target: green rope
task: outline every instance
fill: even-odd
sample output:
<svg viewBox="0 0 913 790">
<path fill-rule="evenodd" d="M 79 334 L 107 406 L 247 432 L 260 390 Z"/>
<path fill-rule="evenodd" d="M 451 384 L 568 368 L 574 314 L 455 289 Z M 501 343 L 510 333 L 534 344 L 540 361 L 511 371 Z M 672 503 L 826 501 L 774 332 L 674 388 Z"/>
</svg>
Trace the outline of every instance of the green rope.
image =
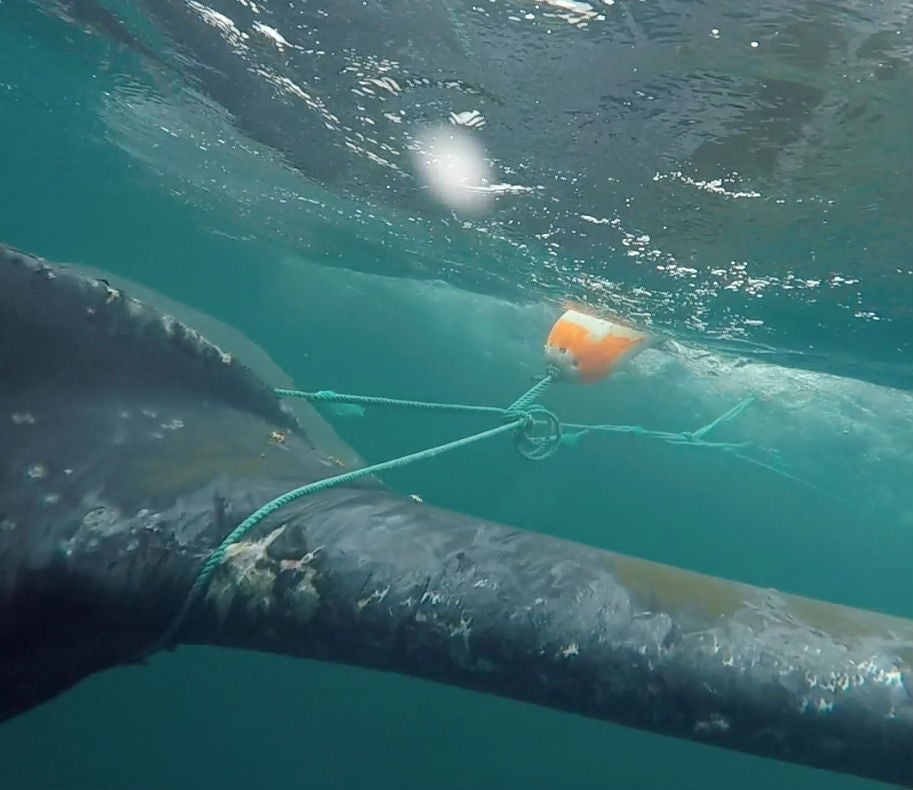
<svg viewBox="0 0 913 790">
<path fill-rule="evenodd" d="M 240 541 L 274 512 L 303 497 L 349 483 L 364 477 L 399 468 L 514 430 L 517 448 L 522 455 L 533 460 L 542 460 L 554 454 L 562 443 L 562 429 L 577 429 L 578 433 L 567 436 L 575 441 L 584 434 L 593 431 L 627 433 L 655 438 L 672 443 L 718 448 L 731 451 L 747 446 L 747 443 L 708 442 L 702 438 L 721 424 L 738 416 L 755 398 L 748 398 L 713 421 L 693 432 L 674 433 L 648 430 L 639 426 L 597 425 L 561 423 L 553 413 L 535 402 L 557 378 L 553 370 L 549 370 L 538 382 L 506 408 L 429 402 L 344 394 L 324 390 L 316 392 L 282 389 L 275 389 L 277 396 L 299 398 L 318 403 L 344 403 L 454 412 L 494 414 L 507 418 L 506 422 L 496 427 L 453 441 L 314 482 L 289 491 L 264 504 L 234 528 L 208 557 L 198 574 L 181 608 L 156 645 L 155 650 L 170 643 L 199 597 L 205 592 L 213 575 L 230 547 Z M 772 467 L 736 452 L 738 457 L 777 471 Z"/>
<path fill-rule="evenodd" d="M 605 424 L 599 425 L 594 425 L 571 423 L 563 423 L 562 428 L 580 431 L 575 437 L 591 432 L 624 433 L 652 438 L 678 445 L 686 445 L 722 449 L 737 449 L 746 447 L 751 444 L 747 442 L 734 443 L 705 441 L 703 437 L 720 425 L 735 418 L 750 405 L 755 401 L 753 396 L 745 399 L 722 415 L 706 425 L 692 432 L 668 432 L 652 430 L 637 426 Z"/>
<path fill-rule="evenodd" d="M 373 396 L 367 396 L 339 393 L 329 390 L 313 392 L 278 388 L 273 391 L 279 397 L 304 399 L 316 403 L 341 403 L 374 406 L 392 407 L 467 413 L 482 413 L 504 415 L 513 415 L 524 411 L 540 397 L 554 380 L 554 376 L 550 371 L 507 408 L 421 401 Z"/>
<path fill-rule="evenodd" d="M 779 476 L 797 483 L 817 492 L 829 498 L 834 502 L 846 502 L 843 498 L 838 496 L 822 487 L 795 475 L 783 469 L 764 462 L 760 460 L 728 448 L 733 455 L 741 460 L 755 465 L 771 472 Z"/>
<path fill-rule="evenodd" d="M 550 369 L 544 376 L 525 393 L 517 399 L 506 409 L 506 413 L 512 413 L 525 410 L 537 400 L 555 380 L 556 376 Z"/>
<path fill-rule="evenodd" d="M 695 431 L 691 435 L 696 439 L 700 439 L 719 425 L 732 419 L 737 416 L 755 401 L 754 395 L 746 398 L 734 407 L 710 423 Z"/>
<path fill-rule="evenodd" d="M 553 377 L 550 372 L 506 409 L 493 407 L 476 407 L 457 404 L 439 404 L 364 396 L 341 395 L 330 391 L 311 393 L 294 390 L 276 389 L 276 395 L 302 398 L 312 401 L 360 403 L 375 405 L 494 413 L 511 418 L 501 425 L 466 437 L 308 484 L 287 492 L 262 505 L 229 533 L 209 556 L 199 572 L 181 608 L 153 649 L 158 649 L 170 643 L 200 595 L 204 593 L 215 571 L 230 547 L 244 538 L 255 527 L 279 509 L 303 497 L 349 483 L 361 478 L 382 472 L 397 469 L 511 431 L 516 431 L 518 450 L 526 457 L 537 460 L 548 457 L 557 450 L 561 434 L 560 422 L 550 411 L 540 406 L 531 407 L 534 400 L 548 387 Z"/>
</svg>

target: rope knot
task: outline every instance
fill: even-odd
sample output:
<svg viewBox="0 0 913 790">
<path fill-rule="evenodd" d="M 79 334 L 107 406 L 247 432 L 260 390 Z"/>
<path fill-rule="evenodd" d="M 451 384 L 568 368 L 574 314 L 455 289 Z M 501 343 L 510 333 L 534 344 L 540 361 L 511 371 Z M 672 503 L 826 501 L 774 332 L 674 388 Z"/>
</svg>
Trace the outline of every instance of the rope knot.
<svg viewBox="0 0 913 790">
<path fill-rule="evenodd" d="M 560 421 L 554 413 L 540 405 L 532 405 L 525 408 L 508 410 L 506 414 L 511 419 L 519 421 L 515 435 L 515 443 L 520 454 L 531 460 L 543 460 L 554 454 L 559 448 L 562 436 L 562 429 Z"/>
</svg>

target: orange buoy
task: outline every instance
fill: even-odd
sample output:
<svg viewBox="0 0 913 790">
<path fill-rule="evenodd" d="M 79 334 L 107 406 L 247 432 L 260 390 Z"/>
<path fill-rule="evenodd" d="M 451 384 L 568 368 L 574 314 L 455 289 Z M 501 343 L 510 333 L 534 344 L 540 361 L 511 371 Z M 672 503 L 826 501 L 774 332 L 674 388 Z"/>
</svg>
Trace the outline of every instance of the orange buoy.
<svg viewBox="0 0 913 790">
<path fill-rule="evenodd" d="M 651 339 L 649 335 L 618 322 L 584 313 L 574 309 L 568 309 L 554 324 L 546 340 L 545 349 L 546 364 L 556 370 L 560 378 L 578 383 L 594 383 L 606 377 L 622 363 L 649 346 Z"/>
</svg>

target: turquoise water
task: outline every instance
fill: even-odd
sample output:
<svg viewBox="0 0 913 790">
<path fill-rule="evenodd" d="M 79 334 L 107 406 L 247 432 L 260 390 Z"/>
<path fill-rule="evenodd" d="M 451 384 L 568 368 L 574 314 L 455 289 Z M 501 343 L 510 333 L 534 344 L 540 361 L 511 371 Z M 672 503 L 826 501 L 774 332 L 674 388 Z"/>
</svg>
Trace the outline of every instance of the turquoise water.
<svg viewBox="0 0 913 790">
<path fill-rule="evenodd" d="M 342 70 L 316 54 L 310 85 L 341 121 L 334 132 L 291 114 L 287 97 L 264 91 L 227 110 L 202 95 L 201 72 L 174 66 L 179 28 L 106 3 L 162 60 L 110 40 L 94 18 L 64 19 L 94 3 L 14 3 L 0 1 L 0 240 L 48 258 L 103 267 L 229 323 L 259 344 L 302 387 L 449 401 L 507 404 L 541 367 L 541 342 L 566 296 L 622 311 L 674 340 L 598 387 L 555 390 L 548 402 L 567 420 L 640 424 L 661 430 L 695 429 L 751 394 L 759 401 L 719 436 L 755 443 L 752 457 L 804 481 L 727 456 L 627 437 L 590 437 L 543 464 L 529 464 L 498 441 L 397 473 L 387 482 L 437 505 L 679 566 L 850 605 L 913 617 L 909 583 L 913 525 L 908 498 L 913 477 L 911 135 L 910 15 L 900 7 L 875 21 L 846 7 L 766 10 L 754 21 L 724 9 L 702 21 L 678 11 L 652 20 L 628 10 L 613 64 L 618 73 L 637 67 L 627 37 L 658 51 L 651 90 L 561 89 L 563 61 L 518 36 L 515 56 L 532 60 L 530 83 L 512 82 L 492 65 L 501 55 L 493 33 L 532 13 L 566 47 L 591 55 L 615 36 L 593 17 L 581 28 L 538 4 L 503 4 L 477 25 L 468 5 L 408 7 L 397 17 L 346 27 L 342 10 L 298 28 L 278 26 L 291 42 L 322 36 L 324 52 L 357 60 L 382 51 L 438 79 L 462 78 L 469 87 L 454 98 L 426 86 L 395 100 L 430 117 L 482 105 L 489 122 L 479 131 L 509 177 L 511 149 L 516 182 L 544 186 L 527 201 L 506 195 L 470 228 L 365 157 L 344 158 L 338 136 L 359 140 L 353 118 L 383 114 L 329 76 Z M 182 648 L 143 667 L 106 672 L 0 730 L 0 783 L 10 787 L 695 787 L 866 787 L 871 783 L 679 742 L 506 701 L 367 671 L 201 648 Z M 477 429 L 474 419 L 367 411 L 364 417 L 331 418 L 341 434 L 368 460 L 376 461 Z M 780 88 L 710 101 L 711 88 L 685 95 L 688 82 L 659 79 L 690 56 L 690 77 L 701 84 L 712 68 L 736 78 L 779 81 Z M 712 28 L 750 40 L 755 21 L 765 65 L 745 65 L 753 47 L 707 55 Z M 594 152 L 572 118 L 575 100 L 611 128 Z M 762 193 L 760 198 L 729 198 L 675 179 L 679 170 L 702 182 L 735 171 L 728 192 Z M 424 29 L 447 41 L 437 65 L 417 34 Z M 611 127 L 617 95 L 629 95 L 630 121 Z M 184 20 L 183 4 L 162 3 L 163 16 Z M 539 116 L 527 109 L 540 96 L 552 100 Z M 296 66 L 289 52 L 263 67 Z M 836 61 L 854 78 L 840 82 Z M 224 3 L 225 14 L 248 6 Z"/>
</svg>

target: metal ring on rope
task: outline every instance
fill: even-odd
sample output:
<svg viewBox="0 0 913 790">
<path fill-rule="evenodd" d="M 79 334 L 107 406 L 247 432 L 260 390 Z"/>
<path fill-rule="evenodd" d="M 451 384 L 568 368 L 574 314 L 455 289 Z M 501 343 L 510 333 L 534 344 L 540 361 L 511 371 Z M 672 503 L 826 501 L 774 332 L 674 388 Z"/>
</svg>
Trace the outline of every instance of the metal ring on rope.
<svg viewBox="0 0 913 790">
<path fill-rule="evenodd" d="M 531 460 L 543 460 L 554 454 L 559 448 L 562 436 L 561 422 L 556 415 L 544 407 L 537 405 L 533 405 L 514 415 L 523 418 L 515 434 L 515 444 L 520 454 Z"/>
</svg>

